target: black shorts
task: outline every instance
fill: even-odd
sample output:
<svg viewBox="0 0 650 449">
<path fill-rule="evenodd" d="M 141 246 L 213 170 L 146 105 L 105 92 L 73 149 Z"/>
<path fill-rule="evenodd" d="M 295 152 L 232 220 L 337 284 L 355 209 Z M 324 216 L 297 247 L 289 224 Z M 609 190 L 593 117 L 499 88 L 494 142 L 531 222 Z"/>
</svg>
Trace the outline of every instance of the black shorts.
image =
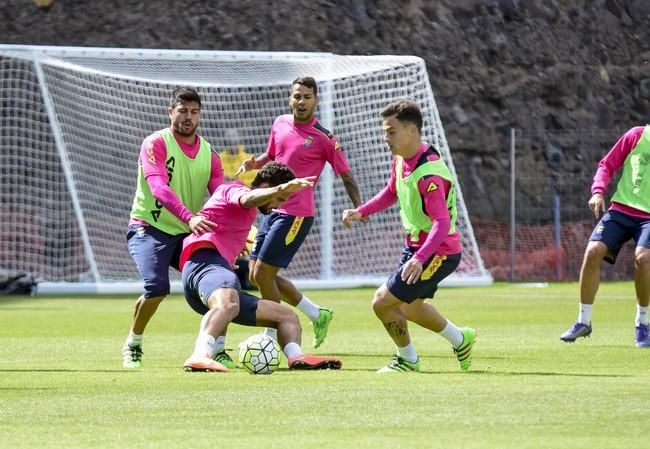
<svg viewBox="0 0 650 449">
<path fill-rule="evenodd" d="M 614 265 L 618 254 L 623 244 L 633 238 L 637 247 L 641 247 L 650 248 L 650 220 L 642 218 L 636 218 L 620 212 L 614 211 L 608 211 L 603 216 L 594 229 L 590 237 L 590 241 L 601 241 L 607 246 L 608 252 L 604 260 Z"/>
<path fill-rule="evenodd" d="M 233 319 L 233 323 L 249 326 L 256 326 L 256 312 L 259 298 L 246 292 L 242 292 L 238 278 L 228 262 L 214 249 L 199 249 L 192 254 L 183 267 L 182 278 L 185 296 L 186 300 L 193 310 L 202 315 L 210 311 L 207 303 L 210 296 L 217 290 L 221 288 L 232 288 L 237 290 L 239 294 L 239 314 Z"/>
<path fill-rule="evenodd" d="M 415 251 L 407 246 L 405 246 L 402 253 L 398 268 L 393 273 L 386 282 L 386 286 L 391 293 L 400 300 L 406 303 L 411 303 L 417 299 L 422 298 L 433 298 L 440 282 L 456 270 L 462 257 L 461 253 L 449 255 L 434 255 L 423 264 L 423 270 L 418 281 L 412 284 L 407 284 L 401 277 L 403 265 L 412 257 Z"/>
<path fill-rule="evenodd" d="M 305 217 L 286 215 L 274 211 L 269 214 L 264 216 L 260 224 L 253 249 L 250 255 L 251 259 L 258 260 L 273 266 L 286 269 L 309 233 L 314 221 L 314 217 Z"/>
</svg>

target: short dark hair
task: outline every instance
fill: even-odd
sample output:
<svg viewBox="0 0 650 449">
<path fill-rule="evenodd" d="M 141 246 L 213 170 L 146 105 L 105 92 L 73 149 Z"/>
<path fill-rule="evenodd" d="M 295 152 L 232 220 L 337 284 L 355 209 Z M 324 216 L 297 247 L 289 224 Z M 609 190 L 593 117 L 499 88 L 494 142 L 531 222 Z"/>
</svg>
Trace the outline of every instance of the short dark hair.
<svg viewBox="0 0 650 449">
<path fill-rule="evenodd" d="M 298 84 L 312 89 L 315 97 L 319 96 L 318 95 L 318 88 L 316 80 L 313 77 L 309 76 L 304 76 L 296 78 L 292 83 L 291 86 L 292 89 L 294 85 Z"/>
<path fill-rule="evenodd" d="M 383 119 L 393 116 L 395 116 L 398 121 L 415 124 L 419 132 L 422 130 L 423 122 L 422 114 L 419 107 L 414 101 L 407 99 L 399 99 L 388 105 L 380 114 Z"/>
<path fill-rule="evenodd" d="M 184 102 L 194 102 L 198 103 L 200 109 L 201 107 L 201 100 L 200 96 L 197 91 L 193 88 L 185 86 L 177 87 L 172 93 L 170 98 L 170 102 L 169 106 L 173 108 L 180 104 Z"/>
<path fill-rule="evenodd" d="M 296 178 L 291 169 L 286 165 L 275 161 L 271 161 L 263 166 L 256 175 L 251 184 L 251 188 L 257 188 L 262 184 L 267 183 L 270 187 L 274 187 L 292 180 Z"/>
</svg>

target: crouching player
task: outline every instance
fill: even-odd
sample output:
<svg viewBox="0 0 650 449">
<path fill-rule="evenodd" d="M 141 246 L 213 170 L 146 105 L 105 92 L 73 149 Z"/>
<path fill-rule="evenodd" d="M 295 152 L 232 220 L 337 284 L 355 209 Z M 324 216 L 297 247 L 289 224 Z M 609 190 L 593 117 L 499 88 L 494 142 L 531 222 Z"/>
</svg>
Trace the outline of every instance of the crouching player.
<svg viewBox="0 0 650 449">
<path fill-rule="evenodd" d="M 297 178 L 285 164 L 271 162 L 264 166 L 257 174 L 250 188 L 238 182 L 221 184 L 198 213 L 217 224 L 215 229 L 200 236 L 191 235 L 184 240 L 180 261 L 185 297 L 190 306 L 203 317 L 194 351 L 184 364 L 185 371 L 228 371 L 227 367 L 212 359 L 222 348 L 228 324 L 232 322 L 243 325 L 277 328 L 279 343 L 288 360 L 289 369 L 340 369 L 341 361 L 332 357 L 305 355 L 301 348 L 301 327 L 297 316 L 287 307 L 275 302 L 262 299 L 241 291 L 240 283 L 232 265 L 246 244 L 247 237 L 256 216 L 256 207 L 264 214 L 280 206 L 292 193 L 314 185 L 315 177 Z"/>
</svg>

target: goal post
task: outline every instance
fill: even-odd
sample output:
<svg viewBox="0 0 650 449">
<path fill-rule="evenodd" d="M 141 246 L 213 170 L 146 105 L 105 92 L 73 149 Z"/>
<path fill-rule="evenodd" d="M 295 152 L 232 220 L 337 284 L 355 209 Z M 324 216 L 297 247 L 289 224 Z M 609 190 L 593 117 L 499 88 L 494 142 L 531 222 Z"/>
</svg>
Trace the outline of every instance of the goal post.
<svg viewBox="0 0 650 449">
<path fill-rule="evenodd" d="M 134 192 L 140 144 L 145 136 L 169 125 L 166 109 L 170 92 L 179 85 L 196 86 L 204 103 L 199 131 L 217 152 L 238 146 L 255 155 L 265 152 L 269 130 L 276 116 L 288 113 L 289 84 L 297 76 L 312 75 L 318 80 L 320 102 L 317 112 L 320 121 L 337 135 L 366 201 L 386 184 L 392 159 L 383 142 L 379 112 L 392 100 L 406 96 L 418 102 L 424 114 L 423 138 L 440 150 L 452 173 L 456 174 L 423 59 L 412 56 L 348 56 L 325 53 L 159 50 L 0 45 L 0 225 L 0 272 L 29 272 L 39 279 L 38 293 L 140 293 L 143 286 L 126 246 L 125 233 Z M 397 206 L 374 215 L 369 223 L 345 230 L 339 222 L 343 210 L 351 206 L 343 185 L 327 166 L 316 189 L 317 215 L 311 233 L 285 273 L 301 288 L 328 288 L 379 285 L 395 267 L 404 239 Z M 463 255 L 461 265 L 442 285 L 485 285 L 493 282 L 481 259 L 460 188 L 458 192 L 458 228 L 462 235 Z M 172 273 L 172 291 L 181 292 L 180 275 Z"/>
</svg>

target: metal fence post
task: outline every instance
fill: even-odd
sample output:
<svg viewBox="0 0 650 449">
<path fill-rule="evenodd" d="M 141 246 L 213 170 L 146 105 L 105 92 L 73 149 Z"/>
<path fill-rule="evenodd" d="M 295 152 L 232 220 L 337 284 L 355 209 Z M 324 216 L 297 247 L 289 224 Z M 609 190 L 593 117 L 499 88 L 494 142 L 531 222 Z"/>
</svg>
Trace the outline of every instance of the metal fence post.
<svg viewBox="0 0 650 449">
<path fill-rule="evenodd" d="M 515 211 L 516 213 L 515 198 L 515 178 L 516 174 L 515 159 L 515 128 L 510 128 L 510 280 L 511 282 L 515 281 L 516 261 L 516 256 L 515 252 L 516 246 L 515 240 L 516 234 L 516 218 Z"/>
</svg>

